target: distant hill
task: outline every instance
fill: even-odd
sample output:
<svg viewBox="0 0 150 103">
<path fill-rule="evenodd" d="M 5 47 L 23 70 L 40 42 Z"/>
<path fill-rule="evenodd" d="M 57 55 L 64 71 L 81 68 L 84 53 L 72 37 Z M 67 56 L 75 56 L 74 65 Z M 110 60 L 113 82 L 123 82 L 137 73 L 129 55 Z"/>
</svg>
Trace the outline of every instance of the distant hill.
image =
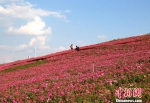
<svg viewBox="0 0 150 103">
<path fill-rule="evenodd" d="M 49 103 L 112 103 L 119 99 L 132 100 L 142 100 L 143 103 L 146 103 L 150 102 L 150 34 L 145 35 L 132 37 L 114 40 L 102 43 L 80 47 L 80 51 L 72 50 L 68 50 L 47 55 L 35 58 L 27 59 L 0 65 L 0 103 Z"/>
</svg>

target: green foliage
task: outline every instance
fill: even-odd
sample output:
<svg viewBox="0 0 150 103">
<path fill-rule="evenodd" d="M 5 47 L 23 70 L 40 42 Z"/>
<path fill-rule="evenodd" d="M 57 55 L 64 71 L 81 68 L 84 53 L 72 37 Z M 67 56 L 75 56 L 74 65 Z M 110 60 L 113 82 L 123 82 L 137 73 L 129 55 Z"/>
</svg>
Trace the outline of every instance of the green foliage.
<svg viewBox="0 0 150 103">
<path fill-rule="evenodd" d="M 48 61 L 44 60 L 39 60 L 32 63 L 23 65 L 16 66 L 8 69 L 7 69 L 0 71 L 0 73 L 7 73 L 12 72 L 17 70 L 26 69 L 32 67 L 38 66 L 39 65 L 44 64 Z"/>
<path fill-rule="evenodd" d="M 34 93 L 30 92 L 31 93 L 27 93 L 27 95 L 32 101 L 34 98 Z"/>
</svg>

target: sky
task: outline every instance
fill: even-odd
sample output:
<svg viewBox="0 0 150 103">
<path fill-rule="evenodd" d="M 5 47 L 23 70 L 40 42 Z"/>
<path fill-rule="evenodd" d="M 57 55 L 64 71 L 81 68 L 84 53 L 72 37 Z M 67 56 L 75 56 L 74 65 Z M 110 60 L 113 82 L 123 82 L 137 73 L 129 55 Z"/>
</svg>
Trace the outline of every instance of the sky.
<svg viewBox="0 0 150 103">
<path fill-rule="evenodd" d="M 34 50 L 36 47 L 36 55 L 39 56 L 45 55 L 69 49 L 70 44 L 81 46 L 94 44 L 108 41 L 120 38 L 124 38 L 134 36 L 150 33 L 150 0 L 44 0 L 0 0 L 0 64 L 26 59 L 30 56 L 30 57 L 34 57 Z"/>
</svg>

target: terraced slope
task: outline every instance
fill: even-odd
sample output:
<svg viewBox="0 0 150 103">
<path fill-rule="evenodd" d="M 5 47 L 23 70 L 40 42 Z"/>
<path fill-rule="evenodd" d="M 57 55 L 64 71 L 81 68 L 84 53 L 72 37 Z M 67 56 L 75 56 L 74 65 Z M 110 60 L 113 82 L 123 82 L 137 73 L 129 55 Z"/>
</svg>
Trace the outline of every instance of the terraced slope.
<svg viewBox="0 0 150 103">
<path fill-rule="evenodd" d="M 115 40 L 103 43 L 82 47 L 80 51 L 70 50 L 65 51 L 47 55 L 45 56 L 23 60 L 2 65 L 0 65 L 0 103 L 43 103 L 74 103 L 72 102 L 81 103 L 110 103 L 110 102 L 114 103 L 118 98 L 125 99 L 132 99 L 141 100 L 145 103 L 146 102 L 150 102 L 150 34 L 146 35 Z M 125 87 L 128 91 L 130 87 L 132 90 L 127 92 L 132 94 L 131 95 L 127 94 Z M 116 90 L 120 90 L 119 86 L 123 89 L 122 93 Z"/>
</svg>

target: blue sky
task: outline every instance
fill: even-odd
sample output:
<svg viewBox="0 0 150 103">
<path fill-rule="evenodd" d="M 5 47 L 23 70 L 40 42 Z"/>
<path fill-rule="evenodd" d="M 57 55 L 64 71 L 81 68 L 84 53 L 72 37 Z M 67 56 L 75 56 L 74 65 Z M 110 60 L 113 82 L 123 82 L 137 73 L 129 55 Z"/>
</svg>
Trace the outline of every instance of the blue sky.
<svg viewBox="0 0 150 103">
<path fill-rule="evenodd" d="M 0 54 L 1 60 L 0 58 L 0 63 L 5 63 L 25 59 L 29 56 L 34 58 L 34 48 L 37 47 L 37 56 L 39 56 L 68 49 L 69 49 L 70 44 L 81 46 L 99 43 L 115 39 L 128 37 L 148 33 L 150 32 L 150 8 L 149 3 L 150 5 L 150 0 L 49 0 L 45 1 L 39 0 L 0 0 Z"/>
</svg>

